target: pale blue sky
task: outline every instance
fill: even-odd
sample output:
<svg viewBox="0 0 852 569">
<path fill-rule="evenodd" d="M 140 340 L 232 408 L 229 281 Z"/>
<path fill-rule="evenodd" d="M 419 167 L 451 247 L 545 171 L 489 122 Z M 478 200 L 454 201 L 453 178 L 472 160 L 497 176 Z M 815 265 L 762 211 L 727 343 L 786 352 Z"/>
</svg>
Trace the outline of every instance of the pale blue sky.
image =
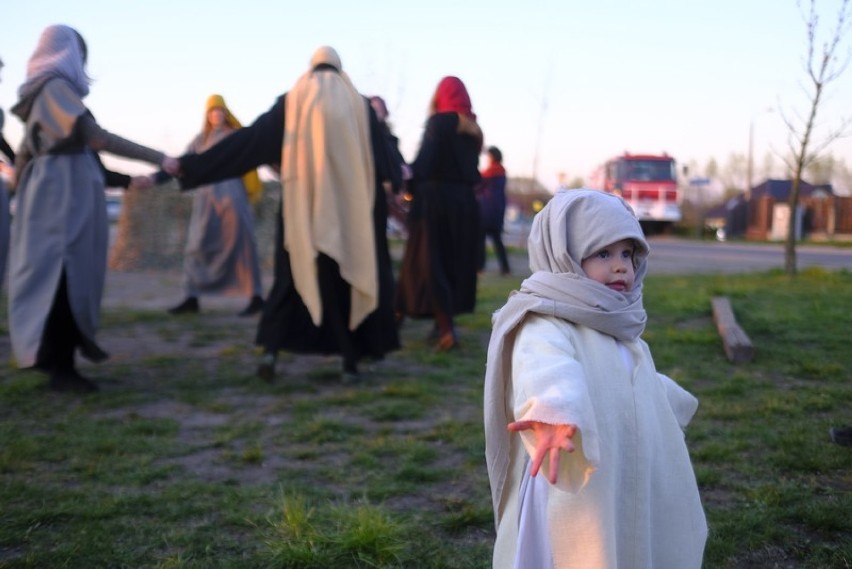
<svg viewBox="0 0 852 569">
<path fill-rule="evenodd" d="M 80 0 L 31 0 L 7 9 L 0 37 L 0 56 L 5 64 L 0 77 L 0 106 L 8 112 L 4 134 L 14 146 L 20 141 L 21 123 L 8 113 L 42 28 L 60 22 L 78 28 L 90 47 L 89 72 L 96 79 L 86 103 L 105 129 L 172 154 L 180 154 L 201 126 L 204 102 L 209 93 L 222 93 L 234 114 L 245 124 L 267 109 L 305 71 L 314 48 L 327 43 L 339 51 L 345 69 L 361 92 L 385 97 L 405 157 L 414 159 L 433 88 L 443 75 L 457 75 L 466 83 L 488 144 L 501 147 L 509 175 L 536 176 L 550 189 L 557 187 L 560 171 L 570 179 L 587 176 L 601 161 L 621 152 L 667 152 L 683 163 L 714 158 L 723 164 L 731 153 L 747 153 L 749 124 L 754 123 L 755 161 L 759 165 L 770 148 L 784 150 L 786 133 L 777 108 L 804 113 L 810 108 L 802 93 L 805 27 L 795 0 L 678 0 L 577 2 L 573 0 L 392 2 L 375 0 L 310 2 L 151 0 L 145 2 Z M 852 114 L 852 72 L 850 68 L 831 88 L 818 118 L 823 129 Z M 852 141 L 848 138 L 833 143 L 829 152 L 852 167 Z M 838 0 L 818 0 L 824 26 L 834 23 Z M 151 171 L 145 164 L 111 161 L 111 165 L 134 174 Z"/>
</svg>

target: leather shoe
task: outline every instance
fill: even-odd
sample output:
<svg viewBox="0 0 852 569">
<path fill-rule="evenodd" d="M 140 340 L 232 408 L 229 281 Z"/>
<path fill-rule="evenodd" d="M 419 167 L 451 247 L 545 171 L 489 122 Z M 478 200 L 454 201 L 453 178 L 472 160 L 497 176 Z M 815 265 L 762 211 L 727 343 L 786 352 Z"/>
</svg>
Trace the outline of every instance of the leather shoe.
<svg viewBox="0 0 852 569">
<path fill-rule="evenodd" d="M 82 375 L 76 369 L 72 368 L 71 369 L 55 370 L 51 372 L 49 380 L 49 388 L 54 391 L 60 392 L 89 393 L 95 392 L 99 390 L 98 386 L 94 382 Z"/>
<path fill-rule="evenodd" d="M 259 296 L 253 296 L 248 304 L 242 311 L 238 313 L 238 316 L 245 317 L 252 316 L 262 311 L 265 303 L 263 299 Z"/>
<path fill-rule="evenodd" d="M 456 332 L 453 330 L 444 333 L 440 336 L 434 350 L 437 353 L 450 351 L 458 347 L 459 343 Z"/>
<path fill-rule="evenodd" d="M 183 302 L 176 306 L 168 309 L 168 313 L 173 315 L 197 313 L 200 311 L 199 299 L 195 297 L 187 297 Z"/>
<path fill-rule="evenodd" d="M 846 447 L 852 447 L 852 427 L 834 427 L 836 428 L 831 428 L 829 432 L 831 440 L 836 444 Z"/>
<path fill-rule="evenodd" d="M 275 377 L 276 355 L 270 352 L 263 353 L 263 355 L 257 368 L 256 374 L 259 378 L 268 383 L 272 383 Z"/>
</svg>

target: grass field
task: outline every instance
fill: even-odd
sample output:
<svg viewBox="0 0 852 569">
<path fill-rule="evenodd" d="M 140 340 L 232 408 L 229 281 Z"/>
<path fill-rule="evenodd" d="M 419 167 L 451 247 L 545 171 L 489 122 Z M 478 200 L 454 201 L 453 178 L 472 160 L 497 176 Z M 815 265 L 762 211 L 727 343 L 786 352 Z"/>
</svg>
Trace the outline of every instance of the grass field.
<svg viewBox="0 0 852 569">
<path fill-rule="evenodd" d="M 341 386 L 337 358 L 284 356 L 276 383 L 265 384 L 253 376 L 256 353 L 251 343 L 255 322 L 214 310 L 189 318 L 167 318 L 160 310 L 107 310 L 99 337 L 114 357 L 103 365 L 84 368 L 103 388 L 93 397 L 47 392 L 43 376 L 4 364 L 0 378 L 0 568 L 114 567 L 193 568 L 331 568 L 344 567 L 489 568 L 493 526 L 482 433 L 482 383 L 491 314 L 519 281 L 487 275 L 481 280 L 478 311 L 460 318 L 461 350 L 435 355 L 426 339 L 431 323 L 409 320 L 402 329 L 404 348 L 374 366 L 364 384 Z M 711 527 L 705 568 L 839 568 L 852 566 L 852 449 L 831 444 L 827 429 L 852 421 L 852 274 L 805 270 L 794 281 L 777 272 L 735 276 L 648 277 L 644 296 L 650 319 L 645 335 L 660 369 L 694 393 L 702 404 L 686 434 Z M 711 316 L 710 298 L 728 295 L 739 321 L 756 346 L 752 364 L 728 364 Z M 0 331 L 5 336 L 5 298 Z"/>
</svg>

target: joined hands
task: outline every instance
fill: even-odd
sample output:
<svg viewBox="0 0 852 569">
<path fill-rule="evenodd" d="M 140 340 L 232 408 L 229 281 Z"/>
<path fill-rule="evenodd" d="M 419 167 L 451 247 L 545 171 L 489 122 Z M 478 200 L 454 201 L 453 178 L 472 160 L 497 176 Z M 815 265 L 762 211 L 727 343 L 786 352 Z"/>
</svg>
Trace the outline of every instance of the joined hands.
<svg viewBox="0 0 852 569">
<path fill-rule="evenodd" d="M 180 159 L 168 156 L 163 159 L 161 166 L 163 170 L 170 175 L 176 177 L 180 176 L 181 168 Z"/>
</svg>

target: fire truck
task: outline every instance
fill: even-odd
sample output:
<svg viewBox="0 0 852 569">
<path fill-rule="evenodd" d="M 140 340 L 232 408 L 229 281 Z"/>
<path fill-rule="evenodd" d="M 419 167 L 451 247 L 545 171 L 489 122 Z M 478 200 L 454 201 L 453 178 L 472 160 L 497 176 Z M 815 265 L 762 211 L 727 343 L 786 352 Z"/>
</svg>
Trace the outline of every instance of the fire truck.
<svg viewBox="0 0 852 569">
<path fill-rule="evenodd" d="M 646 234 L 652 234 L 670 231 L 674 224 L 681 220 L 681 197 L 678 189 L 676 161 L 665 153 L 658 155 L 625 153 L 609 160 L 597 169 L 591 178 L 591 188 L 622 196 L 630 205 L 637 216 Z"/>
</svg>

